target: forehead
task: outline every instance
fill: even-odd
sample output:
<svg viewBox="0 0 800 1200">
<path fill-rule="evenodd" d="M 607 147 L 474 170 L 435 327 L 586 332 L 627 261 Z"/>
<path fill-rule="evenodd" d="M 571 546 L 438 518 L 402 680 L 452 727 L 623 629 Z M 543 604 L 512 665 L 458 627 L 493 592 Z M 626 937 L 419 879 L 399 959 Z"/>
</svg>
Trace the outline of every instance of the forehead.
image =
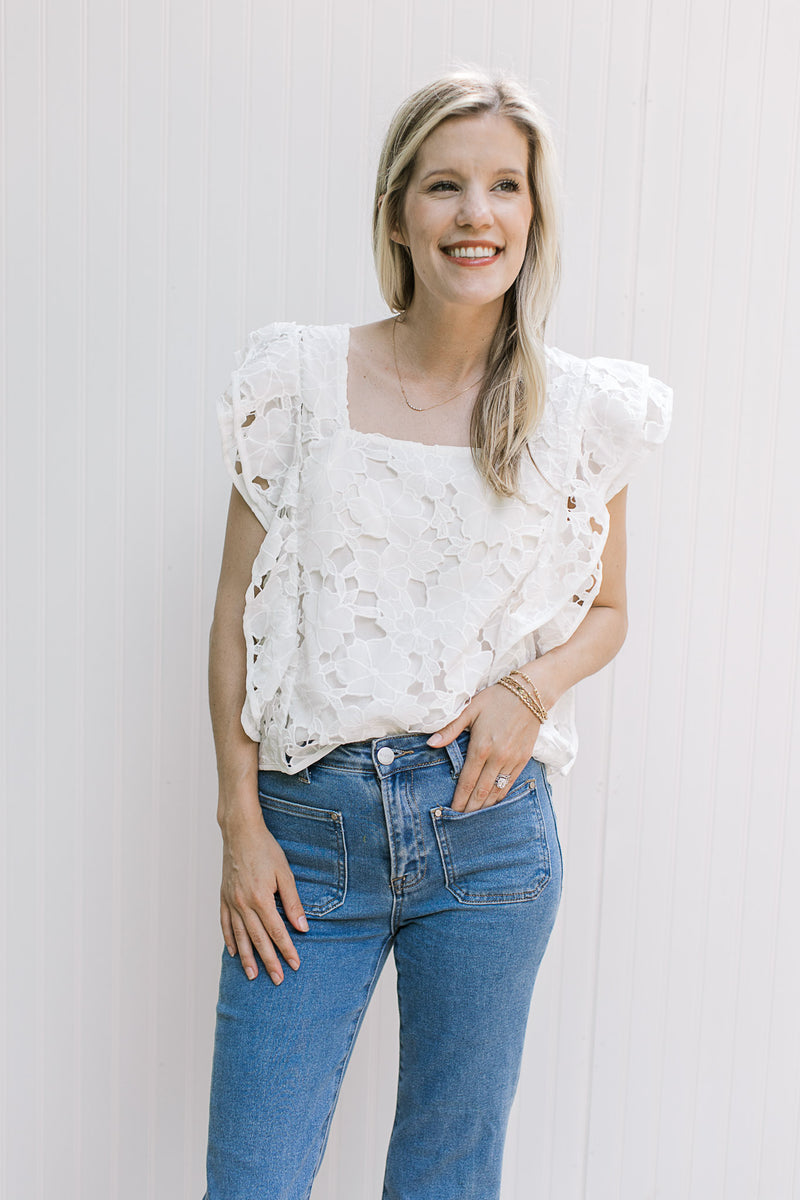
<svg viewBox="0 0 800 1200">
<path fill-rule="evenodd" d="M 418 175 L 440 168 L 445 170 L 475 165 L 490 168 L 506 169 L 513 167 L 525 171 L 528 161 L 528 142 L 526 136 L 510 118 L 493 112 L 466 116 L 448 118 L 435 128 L 422 144 L 416 158 L 414 175 Z"/>
</svg>

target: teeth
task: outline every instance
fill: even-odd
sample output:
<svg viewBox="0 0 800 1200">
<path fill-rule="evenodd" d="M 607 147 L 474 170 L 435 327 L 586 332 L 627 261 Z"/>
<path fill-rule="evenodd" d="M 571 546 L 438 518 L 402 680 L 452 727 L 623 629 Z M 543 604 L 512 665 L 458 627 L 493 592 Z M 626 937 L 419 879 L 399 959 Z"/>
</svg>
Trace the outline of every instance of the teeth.
<svg viewBox="0 0 800 1200">
<path fill-rule="evenodd" d="M 446 249 L 446 253 L 452 257 L 467 258 L 489 258 L 494 257 L 497 252 L 496 248 L 488 247 L 454 247 Z"/>
</svg>

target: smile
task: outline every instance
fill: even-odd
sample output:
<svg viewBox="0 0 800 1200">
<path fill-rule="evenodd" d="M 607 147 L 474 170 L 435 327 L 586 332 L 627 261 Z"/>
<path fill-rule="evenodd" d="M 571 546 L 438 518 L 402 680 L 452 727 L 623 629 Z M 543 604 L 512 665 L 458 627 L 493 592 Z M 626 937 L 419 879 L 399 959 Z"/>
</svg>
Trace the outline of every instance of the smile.
<svg viewBox="0 0 800 1200">
<path fill-rule="evenodd" d="M 495 259 L 501 252 L 499 247 L 486 245 L 484 246 L 463 246 L 443 247 L 443 252 L 449 257 L 457 259 L 479 260 L 483 261 Z"/>
</svg>

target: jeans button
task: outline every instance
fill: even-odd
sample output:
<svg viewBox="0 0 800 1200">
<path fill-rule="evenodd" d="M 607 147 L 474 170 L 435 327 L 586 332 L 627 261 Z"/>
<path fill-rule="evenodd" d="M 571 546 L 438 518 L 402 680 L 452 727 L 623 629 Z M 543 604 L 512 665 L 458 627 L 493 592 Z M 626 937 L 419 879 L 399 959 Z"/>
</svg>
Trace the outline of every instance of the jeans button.
<svg viewBox="0 0 800 1200">
<path fill-rule="evenodd" d="M 395 752 L 388 746 L 381 746 L 377 752 L 377 758 L 380 763 L 387 766 L 393 762 L 395 758 Z"/>
</svg>

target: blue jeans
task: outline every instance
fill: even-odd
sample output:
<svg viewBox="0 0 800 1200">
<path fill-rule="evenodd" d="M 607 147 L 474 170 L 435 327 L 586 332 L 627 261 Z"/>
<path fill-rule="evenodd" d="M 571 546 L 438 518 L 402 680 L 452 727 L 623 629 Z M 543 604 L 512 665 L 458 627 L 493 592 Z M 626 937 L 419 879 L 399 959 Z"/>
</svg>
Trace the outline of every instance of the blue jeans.
<svg viewBox="0 0 800 1200">
<path fill-rule="evenodd" d="M 260 772 L 259 787 L 265 822 L 288 856 L 309 921 L 309 933 L 292 935 L 302 962 L 277 988 L 263 969 L 249 982 L 238 959 L 223 951 L 212 1080 L 206 1200 L 306 1200 L 323 1153 L 342 1078 L 364 1013 L 390 949 L 396 961 L 400 1018 L 400 1060 L 396 1115 L 387 1158 L 383 1200 L 492 1200 L 499 1195 L 503 1145 L 518 1075 L 533 985 L 553 925 L 561 891 L 562 862 L 545 768 L 532 758 L 502 802 L 467 814 L 449 808 L 470 735 L 466 732 L 447 748 L 429 748 L 424 735 L 400 735 L 341 746 L 301 773 Z"/>
</svg>

